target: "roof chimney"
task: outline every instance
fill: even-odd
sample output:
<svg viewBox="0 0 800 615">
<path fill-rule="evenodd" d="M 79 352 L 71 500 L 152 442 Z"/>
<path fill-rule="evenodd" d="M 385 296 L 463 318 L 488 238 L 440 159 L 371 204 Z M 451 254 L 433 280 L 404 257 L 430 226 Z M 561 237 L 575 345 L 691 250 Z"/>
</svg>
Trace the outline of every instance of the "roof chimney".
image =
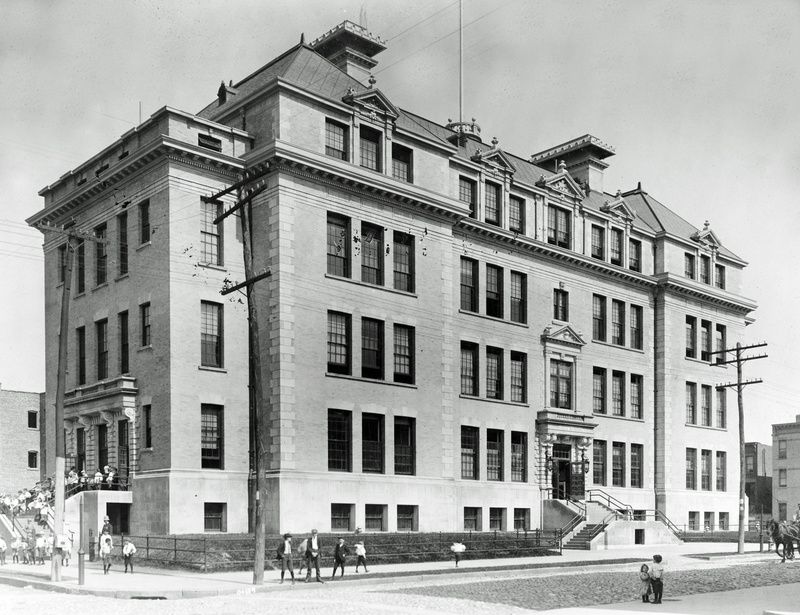
<svg viewBox="0 0 800 615">
<path fill-rule="evenodd" d="M 556 160 L 563 161 L 569 174 L 586 188 L 603 193 L 603 170 L 609 166 L 602 160 L 615 154 L 615 148 L 588 134 L 535 154 L 531 158 L 531 162 L 539 166 L 550 168 L 549 161 L 554 165 Z"/>
<path fill-rule="evenodd" d="M 237 94 L 238 90 L 232 86 L 232 80 L 229 85 L 225 84 L 224 80 L 223 80 L 218 90 L 218 105 L 222 105 L 226 103 L 229 98 L 231 98 Z"/>
<path fill-rule="evenodd" d="M 378 63 L 372 58 L 386 48 L 385 41 L 367 31 L 364 27 L 346 20 L 312 42 L 310 47 L 352 77 L 366 86 L 372 70 Z"/>
</svg>

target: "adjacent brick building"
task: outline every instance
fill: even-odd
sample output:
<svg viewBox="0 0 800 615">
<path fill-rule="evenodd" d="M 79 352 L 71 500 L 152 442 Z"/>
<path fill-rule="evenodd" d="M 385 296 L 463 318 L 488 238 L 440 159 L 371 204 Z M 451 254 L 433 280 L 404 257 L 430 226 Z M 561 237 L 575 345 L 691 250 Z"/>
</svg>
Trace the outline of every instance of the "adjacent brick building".
<svg viewBox="0 0 800 615">
<path fill-rule="evenodd" d="M 749 512 L 751 519 L 764 515 L 766 519 L 772 516 L 772 489 L 773 485 L 772 458 L 772 446 L 756 442 L 745 442 L 745 490 L 749 504 Z"/>
<path fill-rule="evenodd" d="M 41 425 L 43 418 L 42 408 L 44 393 L 16 391 L 4 389 L 0 385 L 0 493 L 15 493 L 22 488 L 31 488 L 42 476 L 42 463 L 40 452 Z"/>
<path fill-rule="evenodd" d="M 108 240 L 106 250 L 86 242 L 77 275 L 86 277 L 73 298 L 67 418 L 68 453 L 93 469 L 101 456 L 123 465 L 132 479 L 131 529 L 136 533 L 247 529 L 248 432 L 246 311 L 240 302 L 219 297 L 224 279 L 242 281 L 240 229 L 234 216 L 214 225 L 216 215 L 235 202 L 231 194 L 215 205 L 200 200 L 247 174 L 266 188 L 253 199 L 256 268 L 272 274 L 257 284 L 269 410 L 268 529 L 478 530 L 538 527 L 542 499 L 584 498 L 588 489 L 603 491 L 639 511 L 658 509 L 682 526 L 727 525 L 738 509 L 737 420 L 727 412 L 727 393 L 713 386 L 731 378 L 712 353 L 738 341 L 755 303 L 740 295 L 745 262 L 725 246 L 708 225 L 692 226 L 638 186 L 626 192 L 605 193 L 602 174 L 615 149 L 588 134 L 524 158 L 503 150 L 497 138 L 485 143 L 475 122 L 440 124 L 396 107 L 368 75 L 385 43 L 359 26 L 346 21 L 310 44 L 303 41 L 240 82 L 220 85 L 216 99 L 196 115 L 165 107 L 103 151 L 41 192 L 46 206 L 28 222 L 74 223 Z M 53 399 L 63 235 L 44 231 L 47 302 L 48 402 Z"/>
<path fill-rule="evenodd" d="M 794 423 L 772 424 L 772 512 L 777 520 L 792 520 L 800 505 L 800 414 Z"/>
</svg>

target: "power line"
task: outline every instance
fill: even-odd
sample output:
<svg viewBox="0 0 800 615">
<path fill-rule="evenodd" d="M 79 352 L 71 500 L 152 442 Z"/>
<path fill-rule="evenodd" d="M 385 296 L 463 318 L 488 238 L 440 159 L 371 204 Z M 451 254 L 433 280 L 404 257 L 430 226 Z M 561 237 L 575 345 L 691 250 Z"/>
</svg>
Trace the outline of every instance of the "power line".
<svg viewBox="0 0 800 615">
<path fill-rule="evenodd" d="M 388 38 L 386 42 L 390 42 L 398 38 L 407 32 L 426 22 L 448 9 L 457 4 L 461 0 L 455 0 L 455 1 L 430 15 L 427 17 L 420 20 L 398 33 Z"/>
</svg>

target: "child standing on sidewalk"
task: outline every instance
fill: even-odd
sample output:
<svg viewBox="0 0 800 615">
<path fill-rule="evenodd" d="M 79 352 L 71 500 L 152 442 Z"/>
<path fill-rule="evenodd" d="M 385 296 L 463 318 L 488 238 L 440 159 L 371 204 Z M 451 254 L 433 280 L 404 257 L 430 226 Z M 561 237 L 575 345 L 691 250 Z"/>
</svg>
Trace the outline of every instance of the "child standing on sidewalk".
<svg viewBox="0 0 800 615">
<path fill-rule="evenodd" d="M 653 593 L 653 604 L 659 604 L 662 602 L 663 584 L 663 575 L 664 569 L 662 563 L 662 557 L 659 553 L 653 556 L 653 563 L 650 567 L 649 574 L 651 581 Z"/>
<path fill-rule="evenodd" d="M 642 598 L 642 602 L 649 603 L 649 596 L 651 592 L 651 583 L 648 564 L 642 564 L 639 575 L 640 583 L 640 591 Z"/>
<path fill-rule="evenodd" d="M 17 536 L 13 541 L 11 546 L 12 550 L 12 563 L 19 563 L 20 561 L 19 556 L 20 552 L 21 542 L 20 538 Z"/>
<path fill-rule="evenodd" d="M 136 548 L 132 542 L 128 539 L 125 539 L 123 548 L 122 550 L 124 562 L 124 573 L 128 572 L 129 565 L 130 567 L 131 574 L 133 574 L 133 566 L 132 557 L 136 552 Z"/>
<path fill-rule="evenodd" d="M 363 565 L 365 573 L 368 573 L 366 562 L 366 552 L 364 544 L 361 540 L 354 545 L 357 559 L 355 570 L 357 574 L 359 571 L 359 565 Z"/>
<path fill-rule="evenodd" d="M 110 558 L 113 545 L 111 536 L 107 534 L 102 534 L 100 542 L 100 553 L 103 563 L 104 574 L 108 575 L 111 565 L 111 560 Z"/>
<path fill-rule="evenodd" d="M 331 580 L 335 579 L 335 574 L 337 570 L 337 567 L 341 569 L 340 577 L 343 577 L 345 565 L 346 557 L 349 553 L 349 550 L 343 538 L 338 538 L 338 540 L 334 550 L 334 565 Z"/>
</svg>

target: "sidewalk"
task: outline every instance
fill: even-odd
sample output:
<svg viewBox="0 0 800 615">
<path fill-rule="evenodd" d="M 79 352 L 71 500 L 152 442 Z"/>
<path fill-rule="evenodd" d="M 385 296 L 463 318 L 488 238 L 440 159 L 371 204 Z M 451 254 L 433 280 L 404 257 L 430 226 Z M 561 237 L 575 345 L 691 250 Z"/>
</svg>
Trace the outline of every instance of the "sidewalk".
<svg viewBox="0 0 800 615">
<path fill-rule="evenodd" d="M 415 582 L 437 578 L 443 581 L 450 578 L 466 579 L 502 571 L 540 570 L 542 574 L 563 574 L 576 567 L 620 565 L 649 560 L 654 552 L 661 553 L 672 570 L 708 566 L 712 563 L 717 566 L 742 562 L 778 560 L 774 552 L 759 553 L 757 544 L 746 544 L 744 555 L 736 555 L 736 543 L 687 543 L 682 545 L 648 545 L 601 551 L 565 551 L 559 556 L 472 560 L 461 561 L 457 570 L 452 561 L 373 565 L 368 574 L 354 574 L 350 565 L 344 580 L 353 583 L 382 583 Z M 0 584 L 77 594 L 86 594 L 118 598 L 163 599 L 192 598 L 279 590 L 280 571 L 266 570 L 264 585 L 256 587 L 252 583 L 252 571 L 207 573 L 136 566 L 136 574 L 124 574 L 122 564 L 115 564 L 108 575 L 103 574 L 100 562 L 85 562 L 85 585 L 78 586 L 77 560 L 73 559 L 69 567 L 62 567 L 62 582 L 50 582 L 50 561 L 43 566 L 12 564 L 0 566 Z M 323 573 L 324 578 L 330 573 L 327 568 Z"/>
</svg>

